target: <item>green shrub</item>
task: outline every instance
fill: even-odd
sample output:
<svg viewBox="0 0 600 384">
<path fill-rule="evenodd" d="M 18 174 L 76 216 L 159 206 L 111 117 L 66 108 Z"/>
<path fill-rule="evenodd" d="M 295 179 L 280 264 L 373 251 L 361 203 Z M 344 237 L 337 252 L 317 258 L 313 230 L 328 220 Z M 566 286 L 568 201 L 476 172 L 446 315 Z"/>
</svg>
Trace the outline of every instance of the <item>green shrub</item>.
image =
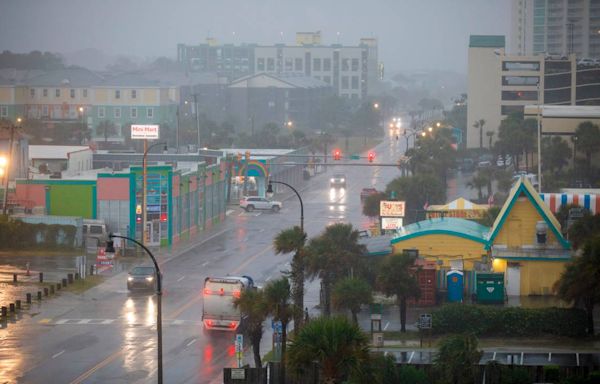
<svg viewBox="0 0 600 384">
<path fill-rule="evenodd" d="M 529 336 L 550 335 L 574 337 L 585 336 L 586 322 L 585 311 L 578 309 L 548 308 L 538 308 L 500 307 L 458 304 L 448 304 L 433 312 L 433 332 L 438 334 L 471 332 L 479 336 Z"/>
</svg>

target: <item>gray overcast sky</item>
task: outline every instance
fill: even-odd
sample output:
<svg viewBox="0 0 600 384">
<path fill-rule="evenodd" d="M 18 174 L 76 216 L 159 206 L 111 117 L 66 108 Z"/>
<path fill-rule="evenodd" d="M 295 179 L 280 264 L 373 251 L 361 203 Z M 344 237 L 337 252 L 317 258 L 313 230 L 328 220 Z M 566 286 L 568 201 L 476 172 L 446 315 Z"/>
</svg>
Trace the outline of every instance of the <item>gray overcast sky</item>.
<svg viewBox="0 0 600 384">
<path fill-rule="evenodd" d="M 336 43 L 338 31 L 340 44 L 356 45 L 360 37 L 377 37 L 379 41 L 379 59 L 385 63 L 387 71 L 401 69 L 448 69 L 466 73 L 468 38 L 470 34 L 503 34 L 508 36 L 510 23 L 510 0 L 504 0 L 274 0 L 0 0 L 0 50 L 27 52 L 35 49 L 56 52 L 71 52 L 86 48 L 95 48 L 112 55 L 119 54 L 135 55 L 144 58 L 162 56 L 176 57 L 176 43 L 196 44 L 204 41 L 208 34 L 223 43 L 260 43 L 269 44 L 282 42 L 293 43 L 296 31 L 322 31 L 324 44 Z"/>
</svg>

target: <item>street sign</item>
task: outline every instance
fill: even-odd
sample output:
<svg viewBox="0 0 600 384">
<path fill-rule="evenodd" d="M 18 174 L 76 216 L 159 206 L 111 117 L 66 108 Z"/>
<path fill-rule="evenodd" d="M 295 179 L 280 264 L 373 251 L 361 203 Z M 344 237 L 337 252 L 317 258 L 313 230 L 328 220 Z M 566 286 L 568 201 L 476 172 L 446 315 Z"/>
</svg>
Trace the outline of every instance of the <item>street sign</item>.
<svg viewBox="0 0 600 384">
<path fill-rule="evenodd" d="M 231 379 L 238 380 L 244 380 L 246 379 L 245 374 L 245 369 L 241 368 L 232 368 L 231 371 L 231 376 L 230 374 Z"/>
<path fill-rule="evenodd" d="M 430 314 L 421 314 L 419 318 L 418 328 L 421 329 L 431 329 L 432 327 L 432 315 Z"/>
<path fill-rule="evenodd" d="M 272 319 L 272 328 L 274 333 L 282 333 L 282 322 L 280 321 L 273 321 Z"/>
<path fill-rule="evenodd" d="M 242 366 L 243 352 L 243 334 L 236 334 L 235 343 L 235 349 L 237 361 L 238 368 Z"/>
<path fill-rule="evenodd" d="M 133 124 L 135 125 L 131 125 L 131 139 L 159 139 L 159 125 L 148 125 L 150 124 L 142 125 L 137 125 Z"/>
<path fill-rule="evenodd" d="M 351 160 L 360 160 L 360 155 L 358 154 L 352 154 L 350 157 Z"/>
</svg>

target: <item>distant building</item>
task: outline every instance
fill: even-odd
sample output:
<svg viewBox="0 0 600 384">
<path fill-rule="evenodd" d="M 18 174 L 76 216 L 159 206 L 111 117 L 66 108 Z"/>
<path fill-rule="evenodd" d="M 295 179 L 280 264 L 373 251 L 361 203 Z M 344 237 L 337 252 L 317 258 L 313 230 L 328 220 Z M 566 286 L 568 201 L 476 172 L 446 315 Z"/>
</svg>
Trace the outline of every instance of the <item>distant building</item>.
<svg viewBox="0 0 600 384">
<path fill-rule="evenodd" d="M 189 71 L 214 72 L 232 79 L 263 72 L 279 76 L 291 74 L 313 77 L 332 86 L 336 95 L 352 99 L 361 99 L 372 93 L 375 84 L 378 80 L 379 70 L 377 42 L 376 38 L 363 38 L 357 46 L 344 46 L 337 44 L 321 45 L 321 32 L 299 32 L 296 37 L 296 45 L 277 44 L 273 45 L 261 45 L 255 44 L 236 46 L 230 44 L 222 45 L 214 45 L 214 40 L 194 46 L 182 44 L 178 44 L 178 59 Z"/>
<path fill-rule="evenodd" d="M 29 145 L 29 160 L 31 168 L 31 178 L 63 178 L 63 173 L 67 176 L 73 176 L 81 172 L 93 169 L 93 151 L 87 146 L 46 145 Z"/>
</svg>

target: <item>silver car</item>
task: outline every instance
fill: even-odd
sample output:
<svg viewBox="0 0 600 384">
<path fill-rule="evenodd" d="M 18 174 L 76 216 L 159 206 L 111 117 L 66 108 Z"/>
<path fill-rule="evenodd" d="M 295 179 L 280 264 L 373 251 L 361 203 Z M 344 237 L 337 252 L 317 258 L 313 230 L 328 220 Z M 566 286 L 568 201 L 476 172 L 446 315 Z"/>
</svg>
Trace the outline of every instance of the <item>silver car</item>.
<svg viewBox="0 0 600 384">
<path fill-rule="evenodd" d="M 278 201 L 272 201 L 262 197 L 245 197 L 240 200 L 240 207 L 244 209 L 249 212 L 256 210 L 270 210 L 274 212 L 279 212 L 282 206 L 282 203 Z"/>
</svg>

